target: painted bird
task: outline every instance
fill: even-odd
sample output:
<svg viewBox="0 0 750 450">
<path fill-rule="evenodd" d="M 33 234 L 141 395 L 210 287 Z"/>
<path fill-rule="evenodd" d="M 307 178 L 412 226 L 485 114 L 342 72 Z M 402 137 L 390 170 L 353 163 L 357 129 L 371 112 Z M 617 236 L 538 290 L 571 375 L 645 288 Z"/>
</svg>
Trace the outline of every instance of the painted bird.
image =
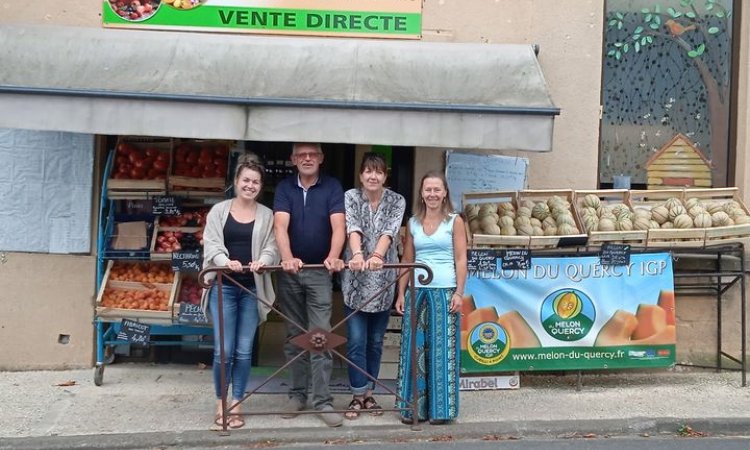
<svg viewBox="0 0 750 450">
<path fill-rule="evenodd" d="M 696 25 L 694 24 L 687 26 L 681 24 L 672 19 L 668 19 L 665 24 L 669 29 L 670 33 L 677 38 L 687 31 L 694 30 L 696 29 Z"/>
</svg>

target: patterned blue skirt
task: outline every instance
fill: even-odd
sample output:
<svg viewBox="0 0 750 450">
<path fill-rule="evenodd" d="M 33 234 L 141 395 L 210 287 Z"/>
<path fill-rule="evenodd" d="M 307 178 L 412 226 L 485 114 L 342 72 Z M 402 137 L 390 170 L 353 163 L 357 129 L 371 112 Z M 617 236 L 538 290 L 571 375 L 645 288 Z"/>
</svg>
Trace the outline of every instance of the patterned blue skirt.
<svg viewBox="0 0 750 450">
<path fill-rule="evenodd" d="M 398 392 L 401 400 L 397 399 L 396 407 L 405 408 L 413 399 L 413 390 L 411 370 L 411 346 L 412 334 L 416 334 L 418 411 L 418 420 L 452 420 L 457 417 L 459 406 L 459 360 L 460 316 L 449 312 L 451 297 L 455 289 L 437 288 L 416 288 L 416 329 L 411 330 L 411 299 L 408 291 L 405 300 L 400 355 L 398 382 Z M 412 410 L 401 412 L 402 419 L 412 420 Z"/>
</svg>

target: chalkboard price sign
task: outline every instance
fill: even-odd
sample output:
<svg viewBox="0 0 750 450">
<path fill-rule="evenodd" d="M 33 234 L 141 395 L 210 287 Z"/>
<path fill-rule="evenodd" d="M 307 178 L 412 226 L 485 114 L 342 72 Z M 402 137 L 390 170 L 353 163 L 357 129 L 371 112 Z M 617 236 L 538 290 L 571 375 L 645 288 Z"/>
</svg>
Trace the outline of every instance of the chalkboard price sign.
<svg viewBox="0 0 750 450">
<path fill-rule="evenodd" d="M 208 324 L 209 321 L 206 314 L 202 309 L 200 305 L 198 305 L 187 303 L 180 303 L 180 306 L 178 316 L 178 321 L 185 323 Z"/>
<path fill-rule="evenodd" d="M 147 345 L 150 340 L 150 325 L 137 322 L 127 319 L 122 319 L 120 330 L 117 335 L 118 340 L 126 341 L 138 345 Z"/>
<path fill-rule="evenodd" d="M 630 264 L 631 249 L 630 245 L 609 243 L 603 243 L 600 253 L 600 261 L 601 265 L 610 266 L 626 266 Z"/>
<path fill-rule="evenodd" d="M 489 249 L 473 249 L 468 251 L 467 267 L 469 271 L 490 272 L 494 273 L 497 268 L 498 251 Z"/>
<path fill-rule="evenodd" d="M 172 196 L 154 196 L 152 199 L 152 214 L 157 215 L 176 216 L 181 214 L 181 210 L 180 206 L 179 201 L 176 197 Z"/>
<path fill-rule="evenodd" d="M 202 252 L 199 250 L 191 250 L 187 251 L 178 251 L 172 253 L 171 266 L 174 271 L 183 272 L 200 272 L 202 265 Z"/>
<path fill-rule="evenodd" d="M 531 258 L 529 249 L 511 249 L 502 251 L 502 270 L 529 270 L 531 267 Z"/>
</svg>

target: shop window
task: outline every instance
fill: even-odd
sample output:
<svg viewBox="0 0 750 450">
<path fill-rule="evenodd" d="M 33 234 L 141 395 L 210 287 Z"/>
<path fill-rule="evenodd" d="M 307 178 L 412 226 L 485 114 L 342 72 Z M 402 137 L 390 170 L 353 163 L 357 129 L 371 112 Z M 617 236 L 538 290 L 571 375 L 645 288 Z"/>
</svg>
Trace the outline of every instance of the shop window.
<svg viewBox="0 0 750 450">
<path fill-rule="evenodd" d="M 89 253 L 91 249 L 91 217 L 94 146 L 93 135 L 59 132 L 35 131 L 11 129 L 0 129 L 0 232 L 0 251 L 36 252 L 41 253 Z"/>
<path fill-rule="evenodd" d="M 664 0 L 660 1 L 608 0 L 605 7 L 602 103 L 603 109 L 600 138 L 599 184 L 604 187 L 615 185 L 654 188 L 677 187 L 719 187 L 727 185 L 729 177 L 729 128 L 733 33 L 733 0 Z"/>
</svg>

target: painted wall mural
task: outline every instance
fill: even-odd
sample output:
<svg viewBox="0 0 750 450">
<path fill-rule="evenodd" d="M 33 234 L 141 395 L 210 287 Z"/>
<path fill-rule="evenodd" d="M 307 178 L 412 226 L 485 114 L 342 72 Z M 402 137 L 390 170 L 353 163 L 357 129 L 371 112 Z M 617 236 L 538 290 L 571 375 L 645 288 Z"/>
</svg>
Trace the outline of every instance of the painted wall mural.
<svg viewBox="0 0 750 450">
<path fill-rule="evenodd" d="M 661 1 L 625 0 L 608 0 L 606 4 L 603 82 L 603 98 L 599 182 L 603 184 L 612 183 L 615 176 L 629 176 L 632 184 L 653 188 L 681 186 L 725 186 L 727 182 L 732 32 L 732 0 L 665 0 Z M 697 154 L 700 158 L 674 159 L 674 167 L 660 167 L 661 172 L 668 172 L 666 185 L 650 174 L 648 168 L 655 158 L 661 160 L 660 164 L 669 164 L 669 159 L 656 157 L 678 138 L 690 154 Z M 710 169 L 707 180 L 695 176 L 696 172 L 705 172 L 701 167 Z"/>
</svg>

